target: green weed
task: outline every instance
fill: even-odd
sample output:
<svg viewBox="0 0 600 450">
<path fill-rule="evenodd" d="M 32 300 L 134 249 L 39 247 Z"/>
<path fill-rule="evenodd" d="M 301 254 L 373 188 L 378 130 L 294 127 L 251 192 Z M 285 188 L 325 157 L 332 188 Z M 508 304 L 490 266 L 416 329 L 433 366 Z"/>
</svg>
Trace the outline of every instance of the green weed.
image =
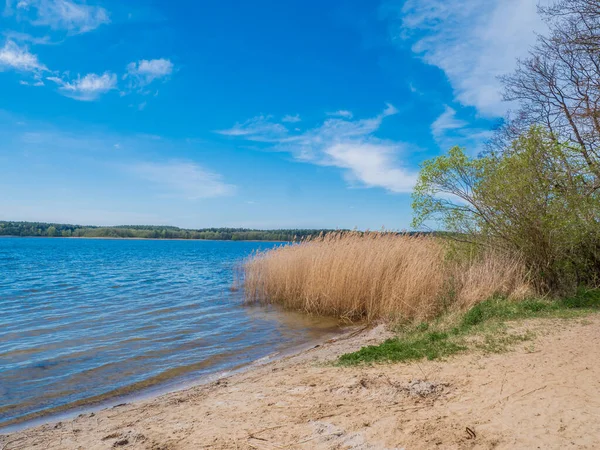
<svg viewBox="0 0 600 450">
<path fill-rule="evenodd" d="M 529 332 L 520 334 L 510 333 L 505 322 L 534 318 L 565 318 L 580 317 L 600 309 L 600 290 L 580 290 L 574 297 L 560 300 L 532 299 L 516 302 L 497 297 L 489 299 L 476 305 L 454 321 L 445 321 L 440 318 L 431 322 L 424 322 L 412 327 L 405 325 L 399 328 L 398 336 L 387 340 L 379 345 L 365 347 L 355 352 L 342 355 L 339 359 L 340 365 L 353 365 L 369 363 L 394 362 L 402 362 L 426 358 L 431 360 L 444 358 L 474 348 L 490 353 L 496 353 L 506 351 L 516 344 L 533 339 L 533 334 Z"/>
</svg>

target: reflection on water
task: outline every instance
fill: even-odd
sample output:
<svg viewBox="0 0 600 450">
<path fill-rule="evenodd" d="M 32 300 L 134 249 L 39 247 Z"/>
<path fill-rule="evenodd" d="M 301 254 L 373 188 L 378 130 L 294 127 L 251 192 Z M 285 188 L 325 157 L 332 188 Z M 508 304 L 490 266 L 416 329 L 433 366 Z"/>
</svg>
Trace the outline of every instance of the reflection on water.
<svg viewBox="0 0 600 450">
<path fill-rule="evenodd" d="M 199 241 L 161 241 L 0 238 L 0 426 L 10 423 L 160 384 L 177 382 L 237 368 L 261 357 L 334 333 L 339 328 L 335 322 L 271 309 L 242 306 L 242 293 L 229 291 L 236 265 L 253 250 L 273 247 L 275 243 Z"/>
</svg>

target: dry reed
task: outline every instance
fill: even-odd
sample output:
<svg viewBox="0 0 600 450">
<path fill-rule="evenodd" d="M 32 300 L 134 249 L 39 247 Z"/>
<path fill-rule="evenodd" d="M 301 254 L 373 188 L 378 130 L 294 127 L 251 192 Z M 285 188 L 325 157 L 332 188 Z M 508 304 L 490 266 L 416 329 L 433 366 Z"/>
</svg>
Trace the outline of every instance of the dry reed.
<svg viewBox="0 0 600 450">
<path fill-rule="evenodd" d="M 279 304 L 287 308 L 320 315 L 331 315 L 348 320 L 403 319 L 428 319 L 451 307 L 468 307 L 493 295 L 524 297 L 531 292 L 523 266 L 510 258 L 492 253 L 467 260 L 449 261 L 446 257 L 446 249 L 441 239 L 424 236 L 413 236 L 384 233 L 335 232 L 306 240 L 298 244 L 290 244 L 255 254 L 246 261 L 244 267 L 244 288 L 248 302 Z"/>
</svg>

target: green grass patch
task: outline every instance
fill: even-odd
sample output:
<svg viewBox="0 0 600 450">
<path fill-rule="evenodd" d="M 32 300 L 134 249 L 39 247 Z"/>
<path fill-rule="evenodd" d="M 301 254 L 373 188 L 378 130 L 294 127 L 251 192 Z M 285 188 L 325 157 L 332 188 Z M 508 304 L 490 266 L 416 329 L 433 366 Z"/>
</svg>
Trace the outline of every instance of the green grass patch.
<svg viewBox="0 0 600 450">
<path fill-rule="evenodd" d="M 356 352 L 345 354 L 339 358 L 339 365 L 353 365 L 369 363 L 402 362 L 426 358 L 432 360 L 446 357 L 474 348 L 493 353 L 506 351 L 516 344 L 533 338 L 533 334 L 529 332 L 523 334 L 511 333 L 505 322 L 534 318 L 565 318 L 580 317 L 600 309 L 600 290 L 580 290 L 574 297 L 560 300 L 530 299 L 518 303 L 501 298 L 491 298 L 475 306 L 457 319 L 451 321 L 441 318 L 429 323 L 400 327 L 397 337 L 387 340 L 380 345 L 364 347 Z"/>
<path fill-rule="evenodd" d="M 466 349 L 464 347 L 454 342 L 450 341 L 448 333 L 436 332 L 429 332 L 422 335 L 419 334 L 405 338 L 400 337 L 386 340 L 384 343 L 376 346 L 367 346 L 356 352 L 343 355 L 340 358 L 340 363 L 347 365 L 369 362 L 394 362 L 416 360 L 426 358 L 431 360 L 454 354 Z"/>
</svg>

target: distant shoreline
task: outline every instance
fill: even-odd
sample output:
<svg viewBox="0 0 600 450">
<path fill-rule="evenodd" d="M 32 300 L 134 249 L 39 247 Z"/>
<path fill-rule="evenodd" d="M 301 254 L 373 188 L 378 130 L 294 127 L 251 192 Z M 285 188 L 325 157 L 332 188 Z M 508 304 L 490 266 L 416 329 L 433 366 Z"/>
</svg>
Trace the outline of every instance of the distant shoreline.
<svg viewBox="0 0 600 450">
<path fill-rule="evenodd" d="M 220 242 L 275 242 L 275 243 L 279 242 L 283 243 L 293 241 L 279 240 L 255 240 L 233 239 L 211 239 L 189 238 L 155 238 L 133 237 L 98 237 L 76 236 L 29 236 L 7 235 L 0 235 L 0 238 L 22 238 L 45 239 L 73 239 L 96 240 L 130 240 L 153 241 L 197 241 Z"/>
<path fill-rule="evenodd" d="M 277 242 L 296 241 L 335 231 L 330 229 L 291 228 L 271 229 L 264 229 L 221 227 L 198 228 L 192 229 L 161 225 L 123 225 L 107 226 L 85 225 L 37 222 L 0 221 L 0 236 L 29 237 L 67 237 L 90 238 L 120 239 L 191 240 L 211 240 L 218 241 L 223 240 L 269 242 Z"/>
</svg>

